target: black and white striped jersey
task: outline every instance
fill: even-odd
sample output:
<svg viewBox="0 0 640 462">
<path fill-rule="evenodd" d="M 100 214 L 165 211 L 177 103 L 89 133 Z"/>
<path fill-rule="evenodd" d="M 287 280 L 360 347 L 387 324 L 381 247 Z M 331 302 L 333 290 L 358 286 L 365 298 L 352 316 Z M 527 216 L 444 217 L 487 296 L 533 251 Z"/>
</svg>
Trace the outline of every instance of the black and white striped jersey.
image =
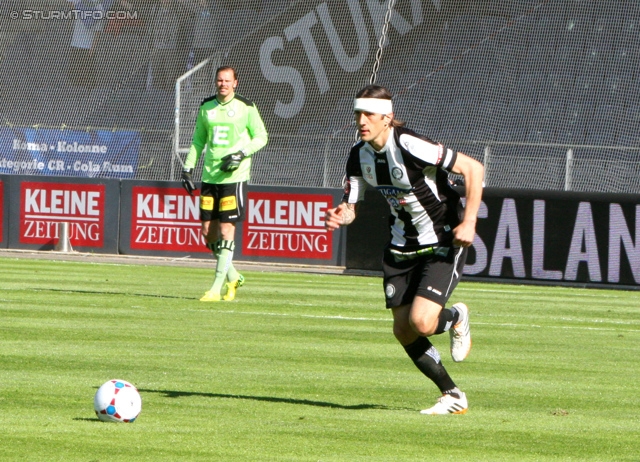
<svg viewBox="0 0 640 462">
<path fill-rule="evenodd" d="M 390 247 L 403 251 L 412 251 L 433 245 L 450 246 L 453 238 L 452 229 L 459 225 L 461 207 L 460 196 L 451 186 L 448 179 L 448 173 L 456 162 L 457 153 L 438 144 L 423 136 L 403 127 L 394 128 L 381 152 L 376 152 L 368 143 L 361 141 L 355 144 L 351 149 L 347 163 L 347 181 L 343 202 L 355 203 L 364 199 L 364 192 L 368 184 L 377 189 L 386 199 L 390 206 Z"/>
</svg>

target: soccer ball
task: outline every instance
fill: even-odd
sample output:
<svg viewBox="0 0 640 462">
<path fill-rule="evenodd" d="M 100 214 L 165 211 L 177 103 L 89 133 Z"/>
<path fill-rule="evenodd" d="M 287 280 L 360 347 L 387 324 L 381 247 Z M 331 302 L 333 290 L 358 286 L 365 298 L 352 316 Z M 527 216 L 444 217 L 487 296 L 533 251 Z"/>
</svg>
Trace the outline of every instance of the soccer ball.
<svg viewBox="0 0 640 462">
<path fill-rule="evenodd" d="M 94 397 L 94 407 L 96 415 L 101 421 L 133 423 L 140 413 L 142 404 L 140 395 L 136 387 L 126 381 L 118 379 L 114 379 L 106 382 L 98 389 Z"/>
</svg>

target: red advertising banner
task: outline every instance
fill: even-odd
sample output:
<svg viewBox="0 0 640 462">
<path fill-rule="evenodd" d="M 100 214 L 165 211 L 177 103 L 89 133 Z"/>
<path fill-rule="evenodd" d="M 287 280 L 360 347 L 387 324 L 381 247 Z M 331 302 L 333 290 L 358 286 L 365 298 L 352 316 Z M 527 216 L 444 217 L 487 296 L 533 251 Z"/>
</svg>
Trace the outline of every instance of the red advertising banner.
<svg viewBox="0 0 640 462">
<path fill-rule="evenodd" d="M 24 181 L 20 185 L 21 202 L 19 231 L 19 243 L 44 245 L 56 243 L 58 239 L 58 222 L 69 222 L 70 243 L 74 246 L 102 247 L 104 240 L 105 186 L 100 184 L 33 182 Z"/>
<path fill-rule="evenodd" d="M 243 227 L 242 254 L 250 256 L 264 256 L 303 259 L 332 259 L 332 237 L 324 228 L 324 218 L 326 209 L 332 206 L 333 200 L 332 195 L 254 192 L 249 192 L 246 217 Z"/>
<path fill-rule="evenodd" d="M 134 186 L 132 190 L 132 216 L 131 220 L 130 249 L 209 253 L 201 234 L 201 225 L 199 219 L 199 196 L 190 196 L 181 188 Z"/>
</svg>

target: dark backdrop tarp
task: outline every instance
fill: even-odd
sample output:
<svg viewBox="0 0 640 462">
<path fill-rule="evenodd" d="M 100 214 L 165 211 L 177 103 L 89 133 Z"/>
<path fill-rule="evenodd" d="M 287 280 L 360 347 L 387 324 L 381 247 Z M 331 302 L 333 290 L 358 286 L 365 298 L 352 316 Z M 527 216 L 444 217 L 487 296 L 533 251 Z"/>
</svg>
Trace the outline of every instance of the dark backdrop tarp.
<svg viewBox="0 0 640 462">
<path fill-rule="evenodd" d="M 494 189 L 485 189 L 477 226 L 477 236 L 471 249 L 465 270 L 466 277 L 559 283 L 640 287 L 640 195 L 579 193 Z M 381 271 L 381 251 L 388 238 L 388 205 L 376 191 L 368 191 L 364 203 L 360 206 L 358 218 L 349 229 L 347 239 L 347 268 Z"/>
</svg>

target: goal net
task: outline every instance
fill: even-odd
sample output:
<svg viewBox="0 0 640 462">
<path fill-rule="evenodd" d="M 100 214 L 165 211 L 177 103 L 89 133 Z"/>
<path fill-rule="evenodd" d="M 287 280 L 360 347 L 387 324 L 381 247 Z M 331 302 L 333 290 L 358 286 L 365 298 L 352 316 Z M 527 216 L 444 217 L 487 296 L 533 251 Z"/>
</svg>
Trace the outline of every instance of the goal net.
<svg viewBox="0 0 640 462">
<path fill-rule="evenodd" d="M 638 69 L 640 4 L 636 2 L 607 2 L 568 0 L 528 1 L 479 1 L 475 2 L 398 0 L 395 4 L 376 82 L 393 91 L 396 115 L 421 133 L 483 161 L 487 169 L 486 185 L 494 187 L 629 192 L 640 192 L 639 134 L 640 100 Z M 351 102 L 354 94 L 369 81 L 388 1 L 350 1 L 342 2 L 300 2 L 236 46 L 226 58 L 226 63 L 236 63 L 246 74 L 242 89 L 255 96 L 269 118 L 273 141 L 257 165 L 256 181 L 298 185 L 339 186 L 345 154 L 354 140 Z"/>
</svg>

